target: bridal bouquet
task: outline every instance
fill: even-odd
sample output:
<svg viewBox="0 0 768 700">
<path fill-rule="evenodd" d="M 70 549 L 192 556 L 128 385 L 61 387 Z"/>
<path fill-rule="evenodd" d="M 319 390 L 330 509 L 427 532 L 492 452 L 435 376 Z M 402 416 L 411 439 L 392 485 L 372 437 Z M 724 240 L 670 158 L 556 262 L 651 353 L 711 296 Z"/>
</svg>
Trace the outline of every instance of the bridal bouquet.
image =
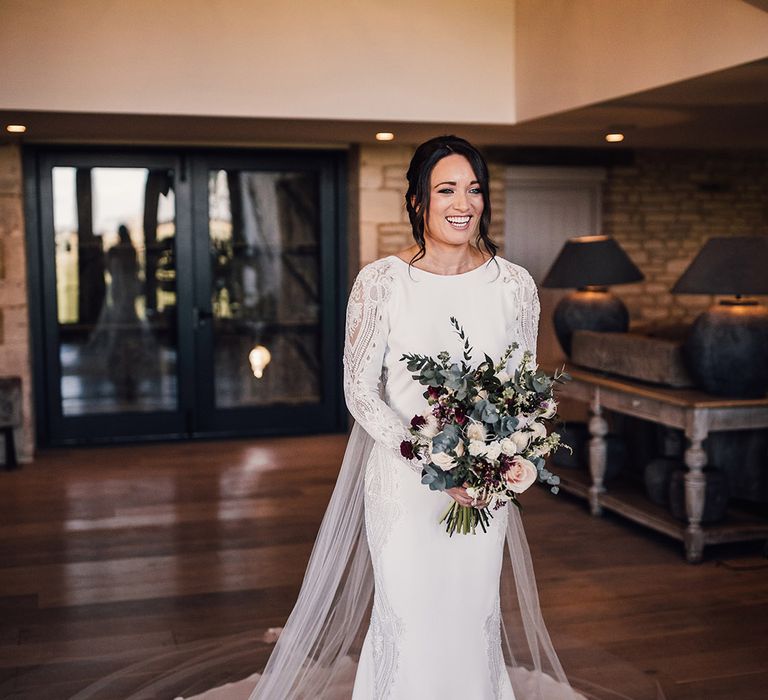
<svg viewBox="0 0 768 700">
<path fill-rule="evenodd" d="M 405 354 L 399 359 L 405 362 L 414 379 L 428 388 L 424 393 L 429 409 L 412 417 L 410 429 L 413 439 L 401 442 L 401 453 L 406 459 L 423 459 L 422 482 L 434 490 L 443 490 L 464 484 L 474 503 L 483 502 L 482 506 L 461 506 L 454 500 L 439 522 L 445 522 L 447 533 L 474 533 L 478 524 L 485 532 L 492 516 L 491 510 L 498 510 L 510 502 L 523 509 L 517 497 L 537 480 L 547 483 L 554 494 L 558 492 L 559 478 L 545 467 L 545 457 L 561 446 L 570 449 L 554 431 L 548 434 L 546 424 L 557 417 L 557 404 L 553 395 L 555 385 L 571 378 L 561 369 L 551 376 L 537 369 L 528 350 L 511 376 L 505 370 L 508 359 L 519 346 L 513 342 L 496 363 L 486 353 L 484 361 L 474 368 L 469 365 L 473 348 L 456 318 L 450 321 L 464 342 L 462 363 L 451 363 L 448 351 L 439 352 L 437 359 L 425 355 Z"/>
</svg>

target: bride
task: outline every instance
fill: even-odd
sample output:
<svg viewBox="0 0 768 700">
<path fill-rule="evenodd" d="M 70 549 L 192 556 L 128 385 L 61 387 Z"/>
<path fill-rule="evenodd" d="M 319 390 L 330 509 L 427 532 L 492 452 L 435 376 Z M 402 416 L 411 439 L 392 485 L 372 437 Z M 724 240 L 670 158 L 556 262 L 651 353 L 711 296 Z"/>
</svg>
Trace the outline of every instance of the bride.
<svg viewBox="0 0 768 700">
<path fill-rule="evenodd" d="M 498 257 L 489 236 L 490 210 L 488 167 L 478 150 L 463 139 L 445 135 L 419 145 L 408 168 L 405 201 L 415 242 L 411 247 L 365 266 L 356 277 L 348 303 L 344 357 L 344 391 L 354 422 L 340 473 L 308 566 L 300 595 L 262 675 L 195 697 L 267 700 L 322 697 L 361 700 L 518 700 L 583 698 L 570 688 L 542 620 L 528 548 L 517 509 L 509 507 L 496 511 L 487 534 L 448 536 L 438 521 L 450 498 L 463 505 L 475 505 L 463 486 L 436 493 L 420 483 L 421 466 L 400 456 L 400 443 L 410 437 L 406 425 L 427 406 L 422 391 L 399 358 L 405 353 L 435 354 L 446 349 L 458 360 L 463 348 L 448 319 L 453 316 L 462 324 L 476 351 L 475 363 L 486 353 L 497 358 L 513 340 L 521 345 L 509 364 L 515 367 L 525 349 L 535 350 L 539 311 L 537 288 L 525 268 Z"/>
</svg>

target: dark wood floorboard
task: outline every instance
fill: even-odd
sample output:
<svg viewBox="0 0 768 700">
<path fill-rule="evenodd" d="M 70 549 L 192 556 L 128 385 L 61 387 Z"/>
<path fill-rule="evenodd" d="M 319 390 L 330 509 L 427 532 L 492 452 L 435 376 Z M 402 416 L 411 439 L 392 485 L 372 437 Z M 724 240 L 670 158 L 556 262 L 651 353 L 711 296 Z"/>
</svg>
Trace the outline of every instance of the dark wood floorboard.
<svg viewBox="0 0 768 700">
<path fill-rule="evenodd" d="M 271 627 L 282 625 L 291 609 L 344 449 L 344 436 L 317 437 L 44 451 L 35 463 L 15 472 L 0 473 L 0 698 L 47 700 L 67 698 L 85 685 L 132 664 L 134 678 L 152 680 L 152 661 L 179 648 L 250 633 L 255 640 L 246 656 L 231 668 L 211 669 L 196 681 L 200 688 L 259 669 L 272 647 L 258 639 Z M 626 664 L 657 678 L 669 700 L 754 700 L 768 698 L 768 565 L 759 542 L 708 547 L 701 565 L 685 564 L 681 544 L 610 514 L 600 519 L 589 516 L 584 502 L 562 493 L 556 497 L 537 487 L 526 493 L 524 517 L 548 627 L 570 673 L 584 672 L 613 686 Z M 597 646 L 617 662 L 606 664 L 590 652 Z"/>
</svg>

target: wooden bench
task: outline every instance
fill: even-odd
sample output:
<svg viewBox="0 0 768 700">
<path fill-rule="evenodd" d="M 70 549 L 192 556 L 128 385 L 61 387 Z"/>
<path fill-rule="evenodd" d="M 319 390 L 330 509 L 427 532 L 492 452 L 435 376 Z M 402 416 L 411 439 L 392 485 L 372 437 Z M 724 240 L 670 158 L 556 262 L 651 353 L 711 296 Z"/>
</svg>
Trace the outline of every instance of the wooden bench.
<svg viewBox="0 0 768 700">
<path fill-rule="evenodd" d="M 5 450 L 5 458 L 4 462 L 6 470 L 14 469 L 17 465 L 17 459 L 14 435 L 14 430 L 20 427 L 22 422 L 22 410 L 21 379 L 17 377 L 0 377 L 0 432 L 4 436 Z"/>
</svg>

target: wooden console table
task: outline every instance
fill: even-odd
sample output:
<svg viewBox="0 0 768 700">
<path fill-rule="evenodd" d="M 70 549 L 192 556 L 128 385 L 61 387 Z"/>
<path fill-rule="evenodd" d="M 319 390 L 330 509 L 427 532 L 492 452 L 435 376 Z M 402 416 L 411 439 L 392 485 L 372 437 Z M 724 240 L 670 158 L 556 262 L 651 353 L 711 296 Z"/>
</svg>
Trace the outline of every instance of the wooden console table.
<svg viewBox="0 0 768 700">
<path fill-rule="evenodd" d="M 684 542 L 687 560 L 692 563 L 701 561 L 704 546 L 708 544 L 768 538 L 768 519 L 730 511 L 724 524 L 701 525 L 705 494 L 705 478 L 702 472 L 708 458 L 702 444 L 710 432 L 762 428 L 768 427 L 768 398 L 747 400 L 720 398 L 697 390 L 664 388 L 571 366 L 566 369 L 573 380 L 557 387 L 558 396 L 588 402 L 590 409 L 589 479 L 560 474 L 562 490 L 587 498 L 593 515 L 600 515 L 603 509 L 616 512 L 634 521 Z M 655 505 L 634 489 L 618 488 L 615 493 L 608 493 L 603 483 L 606 465 L 606 446 L 604 437 L 609 429 L 602 410 L 607 409 L 683 430 L 687 439 L 684 461 L 687 468 L 685 476 L 685 498 L 687 525 L 675 520 L 665 509 Z"/>
</svg>

